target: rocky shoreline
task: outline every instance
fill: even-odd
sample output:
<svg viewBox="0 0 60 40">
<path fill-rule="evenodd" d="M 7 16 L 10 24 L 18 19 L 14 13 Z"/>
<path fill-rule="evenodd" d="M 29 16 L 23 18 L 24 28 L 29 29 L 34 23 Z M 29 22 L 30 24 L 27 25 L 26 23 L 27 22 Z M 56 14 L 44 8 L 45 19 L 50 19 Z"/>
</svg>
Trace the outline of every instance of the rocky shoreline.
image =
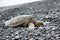
<svg viewBox="0 0 60 40">
<path fill-rule="evenodd" d="M 60 40 L 60 7 L 59 3 L 60 3 L 59 1 L 55 2 L 50 1 L 52 2 L 47 1 L 44 1 L 40 2 L 36 2 L 25 4 L 24 4 L 21 6 L 14 7 L 16 6 L 8 7 L 7 8 L 9 9 L 5 10 L 4 9 L 6 8 L 2 9 L 0 9 L 5 11 L 1 11 L 0 14 L 0 40 Z M 26 14 L 30 15 L 34 15 L 37 20 L 40 20 L 46 22 L 51 22 L 46 24 L 46 25 L 39 27 L 34 28 L 36 29 L 29 30 L 29 29 L 25 27 L 26 28 L 20 27 L 15 28 L 5 27 L 4 25 L 4 21 L 6 21 L 13 17 L 17 16 L 18 15 L 28 15 Z"/>
</svg>

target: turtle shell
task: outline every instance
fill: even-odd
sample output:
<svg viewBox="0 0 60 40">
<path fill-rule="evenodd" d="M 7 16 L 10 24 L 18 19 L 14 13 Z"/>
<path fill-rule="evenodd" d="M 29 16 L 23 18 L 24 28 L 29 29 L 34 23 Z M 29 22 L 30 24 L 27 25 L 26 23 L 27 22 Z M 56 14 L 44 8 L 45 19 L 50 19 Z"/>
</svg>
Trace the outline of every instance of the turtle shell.
<svg viewBox="0 0 60 40">
<path fill-rule="evenodd" d="M 15 26 L 22 25 L 23 27 L 23 24 L 28 22 L 34 18 L 32 15 L 20 15 L 18 16 L 17 16 L 5 22 L 5 26 L 9 26 L 14 27 Z"/>
</svg>

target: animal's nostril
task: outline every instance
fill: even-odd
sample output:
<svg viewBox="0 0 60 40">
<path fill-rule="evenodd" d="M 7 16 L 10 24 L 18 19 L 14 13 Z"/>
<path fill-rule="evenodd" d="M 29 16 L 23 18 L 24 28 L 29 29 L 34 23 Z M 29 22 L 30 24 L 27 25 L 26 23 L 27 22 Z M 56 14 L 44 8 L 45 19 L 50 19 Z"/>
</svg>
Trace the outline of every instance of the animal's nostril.
<svg viewBox="0 0 60 40">
<path fill-rule="evenodd" d="M 44 25 L 42 24 L 44 23 L 41 23 L 37 25 L 41 26 Z"/>
</svg>

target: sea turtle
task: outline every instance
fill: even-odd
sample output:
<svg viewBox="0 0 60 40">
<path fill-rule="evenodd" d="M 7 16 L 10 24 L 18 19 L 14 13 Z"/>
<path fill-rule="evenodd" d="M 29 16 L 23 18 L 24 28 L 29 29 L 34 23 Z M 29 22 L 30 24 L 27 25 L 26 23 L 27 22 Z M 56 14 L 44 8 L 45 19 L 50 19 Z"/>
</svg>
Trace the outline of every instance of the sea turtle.
<svg viewBox="0 0 60 40">
<path fill-rule="evenodd" d="M 19 26 L 24 27 L 34 26 L 37 27 L 43 25 L 43 22 L 39 21 L 34 18 L 34 16 L 30 15 L 21 15 L 17 16 L 13 18 L 12 18 L 9 20 L 5 22 L 5 26 L 15 27 Z"/>
</svg>

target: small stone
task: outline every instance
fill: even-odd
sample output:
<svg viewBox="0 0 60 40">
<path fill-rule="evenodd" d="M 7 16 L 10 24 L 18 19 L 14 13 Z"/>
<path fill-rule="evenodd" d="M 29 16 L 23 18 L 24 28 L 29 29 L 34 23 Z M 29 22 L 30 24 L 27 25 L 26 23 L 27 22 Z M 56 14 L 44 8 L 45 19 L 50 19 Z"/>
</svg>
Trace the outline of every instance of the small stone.
<svg viewBox="0 0 60 40">
<path fill-rule="evenodd" d="M 38 40 L 40 39 L 36 39 L 34 40 Z"/>
<path fill-rule="evenodd" d="M 36 40 L 32 38 L 31 38 L 28 40 Z"/>
<path fill-rule="evenodd" d="M 16 40 L 20 40 L 18 39 L 13 39 Z"/>
</svg>

